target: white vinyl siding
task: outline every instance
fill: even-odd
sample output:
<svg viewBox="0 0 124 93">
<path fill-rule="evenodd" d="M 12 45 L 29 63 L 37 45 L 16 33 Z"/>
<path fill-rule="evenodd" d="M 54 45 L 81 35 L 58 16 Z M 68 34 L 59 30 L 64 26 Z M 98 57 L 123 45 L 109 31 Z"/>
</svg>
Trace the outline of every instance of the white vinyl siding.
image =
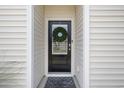
<svg viewBox="0 0 124 93">
<path fill-rule="evenodd" d="M 25 6 L 19 5 L 21 6 L 12 5 L 14 6 L 5 5 L 1 5 L 0 8 L 0 85 L 1 89 L 3 87 L 26 87 L 26 65 L 27 55 L 26 51 L 27 45 L 27 25 L 27 7 Z"/>
<path fill-rule="evenodd" d="M 45 47 L 43 46 L 45 46 L 44 37 L 45 39 L 44 35 L 45 37 L 44 26 L 44 12 L 43 7 L 45 6 L 33 6 L 34 9 L 33 12 L 34 10 L 33 15 L 34 15 L 33 18 L 34 21 L 33 22 L 34 26 L 33 24 L 34 28 L 33 27 L 34 32 L 34 48 L 33 52 L 34 50 L 34 56 L 33 54 L 34 58 L 33 63 L 34 64 L 33 71 L 34 69 L 33 74 L 33 80 L 34 78 L 33 83 L 33 87 L 38 87 L 38 85 L 40 82 L 40 81 L 44 75 L 45 74 L 44 70 L 45 72 L 44 64 L 44 60 L 45 54 L 44 56 L 45 51 Z"/>
<path fill-rule="evenodd" d="M 124 6 L 119 5 L 121 6 L 109 5 L 104 6 L 100 5 L 102 6 L 90 6 L 90 87 L 124 87 Z"/>
<path fill-rule="evenodd" d="M 83 6 L 76 6 L 76 21 L 75 28 L 76 26 L 75 33 L 75 74 L 77 79 L 80 86 L 81 87 L 83 87 Z"/>
</svg>

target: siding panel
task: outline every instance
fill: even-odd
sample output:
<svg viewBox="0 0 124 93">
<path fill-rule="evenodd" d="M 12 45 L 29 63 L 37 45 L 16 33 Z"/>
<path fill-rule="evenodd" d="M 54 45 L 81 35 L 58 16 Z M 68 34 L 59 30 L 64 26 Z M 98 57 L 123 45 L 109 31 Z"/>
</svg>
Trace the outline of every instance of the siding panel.
<svg viewBox="0 0 124 93">
<path fill-rule="evenodd" d="M 82 69 L 83 65 L 83 7 L 81 6 L 76 6 L 76 23 L 75 38 L 75 66 L 76 64 L 75 69 L 75 73 L 77 78 L 81 88 L 82 86 L 83 88 L 83 75 L 82 77 L 83 67 Z"/>
<path fill-rule="evenodd" d="M 27 11 L 26 6 L 19 6 L 11 5 L 13 6 L 6 5 L 8 6 L 2 6 L 1 4 L 0 9 L 0 87 L 19 87 L 26 87 L 26 52 L 27 32 L 26 34 L 27 27 L 26 29 L 27 23 L 27 19 L 26 21 L 27 15 Z"/>
<path fill-rule="evenodd" d="M 44 66 L 44 57 L 45 49 L 44 44 L 45 46 L 44 37 L 45 39 L 44 34 L 45 36 L 44 27 L 44 6 L 33 6 L 34 10 L 34 18 L 33 16 L 34 24 L 34 69 L 33 74 L 34 72 L 34 76 L 33 79 L 34 77 L 34 82 L 32 83 L 34 83 L 33 87 L 38 87 L 38 85 L 40 82 L 40 81 L 44 75 L 45 71 L 43 70 L 45 69 Z"/>
<path fill-rule="evenodd" d="M 124 87 L 124 6 L 118 6 L 112 5 L 114 6 L 90 6 L 90 87 Z"/>
</svg>

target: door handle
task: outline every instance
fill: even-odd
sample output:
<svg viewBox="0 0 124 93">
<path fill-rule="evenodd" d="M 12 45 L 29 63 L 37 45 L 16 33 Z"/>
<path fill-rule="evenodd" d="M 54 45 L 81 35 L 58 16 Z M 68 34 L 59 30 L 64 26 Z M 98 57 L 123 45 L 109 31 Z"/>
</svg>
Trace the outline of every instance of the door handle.
<svg viewBox="0 0 124 93">
<path fill-rule="evenodd" d="M 69 44 L 69 46 L 68 50 L 70 51 L 71 49 L 71 44 Z"/>
</svg>

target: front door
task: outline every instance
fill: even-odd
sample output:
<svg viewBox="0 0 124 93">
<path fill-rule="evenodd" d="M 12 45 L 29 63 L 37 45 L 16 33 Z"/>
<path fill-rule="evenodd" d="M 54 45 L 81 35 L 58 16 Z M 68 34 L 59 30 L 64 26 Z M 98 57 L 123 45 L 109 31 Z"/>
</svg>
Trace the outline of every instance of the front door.
<svg viewBox="0 0 124 93">
<path fill-rule="evenodd" d="M 49 45 L 48 50 L 49 62 L 48 71 L 51 72 L 71 72 L 71 21 L 49 21 L 48 24 L 48 42 L 49 40 L 48 45 Z"/>
</svg>

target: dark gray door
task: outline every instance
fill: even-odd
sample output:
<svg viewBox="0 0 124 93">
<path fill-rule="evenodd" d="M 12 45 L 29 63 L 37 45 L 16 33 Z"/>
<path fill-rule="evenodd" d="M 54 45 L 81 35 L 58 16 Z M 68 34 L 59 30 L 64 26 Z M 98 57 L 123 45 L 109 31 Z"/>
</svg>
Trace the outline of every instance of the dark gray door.
<svg viewBox="0 0 124 93">
<path fill-rule="evenodd" d="M 71 21 L 49 21 L 48 24 L 48 38 L 49 42 L 48 43 L 49 47 L 48 48 L 49 52 L 48 50 L 49 62 L 48 71 L 51 72 L 71 72 Z"/>
</svg>

